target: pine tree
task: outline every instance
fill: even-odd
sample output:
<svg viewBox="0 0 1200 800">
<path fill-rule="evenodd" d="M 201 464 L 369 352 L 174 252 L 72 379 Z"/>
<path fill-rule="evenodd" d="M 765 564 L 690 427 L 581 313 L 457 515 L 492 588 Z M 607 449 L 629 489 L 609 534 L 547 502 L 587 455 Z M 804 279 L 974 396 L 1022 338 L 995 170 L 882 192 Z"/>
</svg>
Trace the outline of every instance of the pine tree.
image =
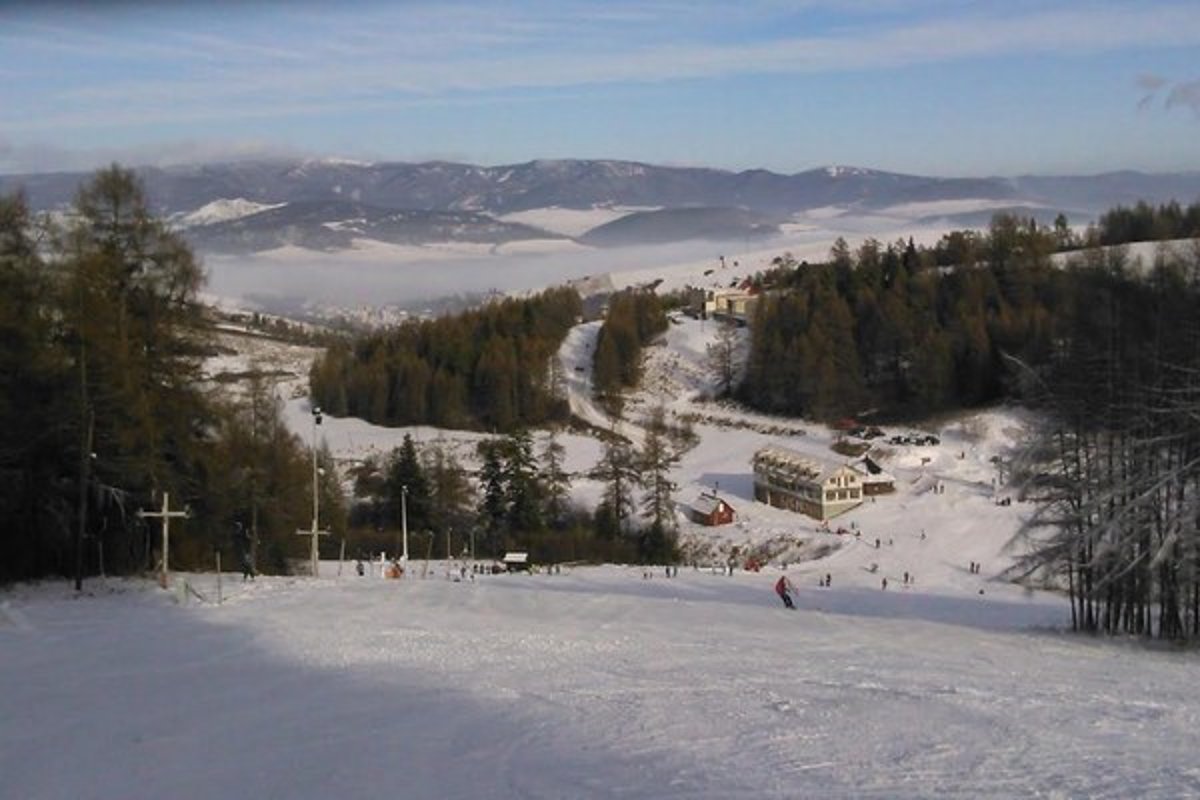
<svg viewBox="0 0 1200 800">
<path fill-rule="evenodd" d="M 432 531 L 443 534 L 451 530 L 465 531 L 469 523 L 469 513 L 473 500 L 471 486 L 462 467 L 449 450 L 440 442 L 434 442 L 423 449 L 424 474 L 428 477 L 431 500 Z"/>
<path fill-rule="evenodd" d="M 521 429 L 510 434 L 504 439 L 501 446 L 504 457 L 505 504 L 508 530 L 515 535 L 525 535 L 542 530 L 544 524 L 541 514 L 542 492 L 537 473 L 537 464 L 533 454 L 532 438 L 528 429 Z"/>
<path fill-rule="evenodd" d="M 660 533 L 673 528 L 673 493 L 678 486 L 670 480 L 669 473 L 680 459 L 672 450 L 668 439 L 664 408 L 660 405 L 653 410 L 645 425 L 646 436 L 640 458 L 640 473 L 646 490 L 641 503 L 642 517 L 650 522 L 654 530 Z"/>
<path fill-rule="evenodd" d="M 565 523 L 568 510 L 570 479 L 564 468 L 565 449 L 552 430 L 547 437 L 541 453 L 541 469 L 543 496 L 543 517 L 550 526 L 557 528 Z"/>
<path fill-rule="evenodd" d="M 402 496 L 409 531 L 429 528 L 433 526 L 431 492 L 428 480 L 419 458 L 416 447 L 410 434 L 405 434 L 401 447 L 392 452 L 388 469 L 388 492 L 398 520 L 401 515 Z"/>
<path fill-rule="evenodd" d="M 479 513 L 491 556 L 496 559 L 506 531 L 506 491 L 502 450 L 499 442 L 495 440 L 483 440 L 477 447 L 482 462 L 479 474 L 481 489 L 481 500 Z"/>
<path fill-rule="evenodd" d="M 626 534 L 630 530 L 634 511 L 633 491 L 641 485 L 642 479 L 633 447 L 623 438 L 611 433 L 605 440 L 601 459 L 592 472 L 592 476 L 604 485 L 602 504 L 610 515 L 616 530 Z"/>
</svg>

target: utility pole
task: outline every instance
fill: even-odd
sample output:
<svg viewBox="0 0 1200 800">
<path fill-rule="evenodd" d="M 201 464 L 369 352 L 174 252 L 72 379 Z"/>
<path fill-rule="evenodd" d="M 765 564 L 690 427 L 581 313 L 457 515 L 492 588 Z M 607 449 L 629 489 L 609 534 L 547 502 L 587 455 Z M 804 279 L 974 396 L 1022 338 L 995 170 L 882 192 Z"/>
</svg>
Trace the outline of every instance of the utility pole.
<svg viewBox="0 0 1200 800">
<path fill-rule="evenodd" d="M 168 588 L 169 578 L 169 524 L 171 518 L 188 518 L 187 510 L 181 511 L 171 511 L 169 505 L 169 493 L 164 492 L 162 505 L 160 510 L 156 512 L 149 512 L 141 509 L 137 515 L 143 519 L 148 518 L 162 519 L 162 555 L 160 577 L 160 585 L 164 588 Z"/>
<path fill-rule="evenodd" d="M 83 540 L 86 534 L 88 504 L 87 503 L 87 492 L 91 479 L 92 461 L 96 455 L 92 452 L 94 433 L 94 410 L 89 408 L 87 412 L 87 420 L 80 460 L 79 493 L 77 520 L 74 543 L 74 585 L 77 592 L 82 590 L 83 556 Z"/>
<path fill-rule="evenodd" d="M 317 530 L 319 517 L 319 473 L 317 453 L 317 430 L 322 420 L 322 413 L 319 405 L 312 408 L 313 423 L 312 446 L 311 444 L 312 454 L 313 506 L 313 531 Z"/>
<path fill-rule="evenodd" d="M 407 485 L 401 485 L 401 502 L 402 530 L 402 555 L 401 557 L 402 565 L 406 566 L 409 559 L 406 505 L 407 489 Z"/>
<path fill-rule="evenodd" d="M 313 406 L 312 410 L 313 422 L 312 447 L 313 483 L 313 515 L 310 531 L 296 530 L 297 535 L 307 535 L 311 536 L 310 547 L 311 573 L 314 578 L 319 577 L 319 549 L 318 544 L 320 535 L 329 535 L 329 531 L 319 529 L 319 471 L 317 457 L 317 428 L 322 420 L 322 412 L 319 406 Z"/>
</svg>

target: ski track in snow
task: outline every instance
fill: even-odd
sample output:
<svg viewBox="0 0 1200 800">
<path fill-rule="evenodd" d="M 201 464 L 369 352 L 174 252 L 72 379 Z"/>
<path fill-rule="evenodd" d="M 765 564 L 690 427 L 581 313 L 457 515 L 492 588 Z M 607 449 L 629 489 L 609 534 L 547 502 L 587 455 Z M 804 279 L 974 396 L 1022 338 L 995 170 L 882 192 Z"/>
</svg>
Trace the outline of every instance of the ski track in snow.
<svg viewBox="0 0 1200 800">
<path fill-rule="evenodd" d="M 1182 797 L 1200 793 L 1193 737 L 1200 710 L 1194 691 L 1195 655 L 1059 635 L 1067 611 L 1059 598 L 1001 585 L 984 597 L 953 590 L 881 592 L 846 574 L 828 590 L 801 583 L 796 613 L 782 609 L 770 589 L 777 573 L 722 575 L 684 568 L 677 579 L 643 579 L 640 567 L 569 568 L 563 575 L 503 575 L 453 583 L 435 563 L 427 580 L 338 577 L 331 562 L 320 579 L 262 578 L 252 584 L 225 579 L 226 603 L 181 605 L 146 581 L 88 581 L 93 597 L 76 598 L 57 584 L 15 588 L 5 601 L 30 621 L 23 631 L 0 625 L 0 797 L 377 797 L 384 793 L 416 798 L 1046 797 Z M 214 575 L 184 576 L 214 599 Z"/>
</svg>

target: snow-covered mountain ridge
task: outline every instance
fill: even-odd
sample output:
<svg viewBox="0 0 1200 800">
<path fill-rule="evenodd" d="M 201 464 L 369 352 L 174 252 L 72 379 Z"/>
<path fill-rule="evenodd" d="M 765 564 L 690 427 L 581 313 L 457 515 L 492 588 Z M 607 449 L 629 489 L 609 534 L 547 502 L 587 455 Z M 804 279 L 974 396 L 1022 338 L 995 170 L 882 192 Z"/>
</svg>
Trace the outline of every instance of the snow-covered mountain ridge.
<svg viewBox="0 0 1200 800">
<path fill-rule="evenodd" d="M 1148 174 L 1125 172 L 1091 176 L 995 178 L 948 178 L 900 174 L 849 166 L 829 166 L 786 175 L 759 169 L 733 171 L 707 168 L 663 166 L 628 161 L 559 159 L 489 167 L 448 162 L 357 162 L 340 159 L 254 161 L 138 170 L 153 204 L 161 214 L 194 223 L 219 223 L 253 204 L 275 206 L 273 215 L 262 219 L 300 239 L 323 226 L 346 218 L 337 203 L 357 204 L 381 214 L 391 211 L 477 214 L 489 219 L 541 209 L 587 210 L 619 207 L 670 210 L 680 215 L 690 209 L 721 209 L 784 221 L 801 214 L 831 207 L 847 214 L 872 214 L 884 209 L 930 209 L 937 215 L 955 201 L 971 201 L 971 225 L 991 209 L 1022 208 L 1050 219 L 1061 210 L 1076 219 L 1087 218 L 1114 205 L 1142 200 L 1191 202 L 1200 195 L 1200 173 Z M 23 189 L 34 210 L 53 210 L 69 205 L 86 173 L 0 176 L 0 193 Z M 464 228 L 465 241 L 508 242 L 510 234 L 476 219 L 479 224 Z M 693 237 L 710 226 L 702 222 L 651 236 L 651 241 L 677 236 Z M 398 238 L 423 242 L 429 232 L 417 225 Z M 737 229 L 723 233 L 735 240 L 743 235 Z M 318 219 L 311 214 L 315 207 L 329 212 Z M 202 250 L 208 242 L 196 237 Z M 256 215 L 239 215 L 242 222 Z"/>
</svg>

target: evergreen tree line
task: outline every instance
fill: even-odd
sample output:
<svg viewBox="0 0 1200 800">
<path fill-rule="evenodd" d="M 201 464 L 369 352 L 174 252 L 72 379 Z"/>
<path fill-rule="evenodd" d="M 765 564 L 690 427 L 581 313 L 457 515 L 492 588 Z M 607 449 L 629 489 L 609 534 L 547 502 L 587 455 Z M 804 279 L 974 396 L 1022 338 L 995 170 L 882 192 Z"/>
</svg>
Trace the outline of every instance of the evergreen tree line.
<svg viewBox="0 0 1200 800">
<path fill-rule="evenodd" d="M 435 440 L 418 448 L 409 435 L 391 455 L 369 459 L 354 471 L 355 499 L 350 511 L 350 539 L 355 555 L 403 551 L 403 530 L 407 528 L 409 559 L 457 557 L 472 550 L 479 559 L 497 559 L 510 549 L 528 551 L 536 564 L 580 561 L 665 563 L 675 559 L 673 485 L 666 474 L 678 459 L 660 411 L 651 418 L 651 433 L 640 452 L 627 441 L 613 436 L 606 442 L 603 456 L 590 475 L 604 486 L 604 501 L 592 511 L 570 501 L 570 476 L 564 471 L 565 449 L 552 432 L 538 448 L 529 429 L 523 428 L 477 444 L 478 469 L 468 472 L 445 444 Z"/>
<path fill-rule="evenodd" d="M 744 403 L 759 410 L 827 420 L 870 413 L 880 420 L 910 417 L 993 401 L 1009 393 L 1006 360 L 1044 361 L 1055 335 L 1055 312 L 1064 290 L 1065 273 L 1050 262 L 1056 246 L 1054 232 L 1002 215 L 986 234 L 956 232 L 945 236 L 934 248 L 917 248 L 911 241 L 885 246 L 870 238 L 854 253 L 839 238 L 827 263 L 808 265 L 781 257 L 772 271 L 755 279 L 765 290 L 750 319 L 751 341 L 744 379 L 735 393 Z M 953 250 L 960 266 L 938 269 L 937 263 Z"/>
<path fill-rule="evenodd" d="M 1182 208 L 1177 202 L 1173 201 L 1156 207 L 1141 201 L 1132 207 L 1118 206 L 1103 214 L 1098 221 L 1094 234 L 1085 237 L 1085 244 L 1111 245 L 1138 242 L 1193 238 L 1200 237 L 1200 201 Z"/>
<path fill-rule="evenodd" d="M 751 346 L 744 380 L 734 393 L 755 409 L 827 420 L 869 413 L 880 419 L 919 417 L 943 410 L 974 406 L 1021 394 L 1012 364 L 1046 365 L 1058 341 L 1070 334 L 1061 310 L 1092 289 L 1096 270 L 1066 270 L 1051 258 L 1084 242 L 1097 245 L 1069 258 L 1089 264 L 1105 257 L 1096 247 L 1128 212 L 1118 207 L 1080 239 L 1061 217 L 1052 228 L 1009 214 L 996 215 L 987 232 L 953 231 L 928 248 L 900 241 L 885 246 L 869 238 L 854 252 L 839 238 L 825 263 L 811 265 L 781 256 L 769 272 L 755 276 L 756 285 L 765 291 L 751 319 Z M 1174 203 L 1155 209 L 1140 203 L 1134 216 L 1149 218 L 1160 231 L 1178 232 L 1162 220 L 1188 220 L 1198 205 L 1183 211 Z"/>
<path fill-rule="evenodd" d="M 626 290 L 611 295 L 604 321 L 598 334 L 593 359 L 593 388 L 602 397 L 614 398 L 623 388 L 636 387 L 640 378 L 642 348 L 667 329 L 668 322 L 661 300 L 654 292 L 642 290 Z"/>
<path fill-rule="evenodd" d="M 1034 544 L 1032 555 L 1021 564 L 1022 573 L 1045 572 L 1065 582 L 1071 601 L 1073 627 L 1080 631 L 1150 635 L 1173 639 L 1200 637 L 1200 248 L 1178 258 L 1161 258 L 1147 277 L 1133 274 L 1121 250 L 1092 254 L 1073 272 L 1073 286 L 1060 310 L 1066 325 L 1046 364 L 1028 366 L 1031 396 L 1049 412 L 1049 419 L 1026 466 L 1030 494 L 1043 505 L 1026 532 Z"/>
<path fill-rule="evenodd" d="M 134 174 L 115 165 L 100 172 L 80 190 L 65 223 L 34 218 L 20 194 L 0 199 L 0 515 L 5 521 L 0 537 L 0 581 L 59 575 L 120 574 L 150 569 L 160 560 L 158 523 L 138 517 L 137 510 L 157 508 L 168 491 L 173 507 L 190 506 L 190 519 L 175 523 L 170 564 L 185 568 L 211 565 L 218 548 L 234 563 L 238 549 L 262 556 L 264 566 L 283 570 L 296 530 L 311 509 L 306 451 L 283 427 L 278 406 L 264 386 L 253 387 L 244 403 L 221 402 L 204 390 L 198 366 L 211 347 L 211 327 L 196 299 L 203 273 L 185 243 L 149 212 L 143 191 Z M 328 509 L 337 509 L 334 491 Z"/>
<path fill-rule="evenodd" d="M 555 288 L 528 299 L 508 299 L 457 315 L 406 323 L 395 328 L 330 347 L 315 363 L 310 374 L 311 393 L 316 403 L 336 416 L 357 416 L 377 424 L 395 426 L 426 424 L 450 428 L 509 430 L 564 418 L 567 412 L 553 356 L 582 311 L 580 298 L 573 289 Z"/>
</svg>

